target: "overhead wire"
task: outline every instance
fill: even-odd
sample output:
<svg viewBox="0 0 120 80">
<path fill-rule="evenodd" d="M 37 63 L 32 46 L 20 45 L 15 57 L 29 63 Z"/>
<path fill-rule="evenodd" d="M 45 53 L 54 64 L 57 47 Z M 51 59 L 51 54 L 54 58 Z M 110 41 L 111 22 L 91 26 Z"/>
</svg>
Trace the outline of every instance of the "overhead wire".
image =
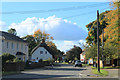
<svg viewBox="0 0 120 80">
<path fill-rule="evenodd" d="M 0 12 L 0 14 L 16 14 L 14 13 L 21 14 L 28 14 L 37 13 L 41 13 L 52 12 L 63 11 L 76 10 L 85 8 L 89 8 L 98 6 L 102 6 L 107 4 L 109 3 L 105 2 L 103 3 L 95 4 L 84 6 L 77 6 L 65 8 L 52 9 L 48 10 L 38 10 L 24 11 L 18 11 L 4 12 Z"/>
<path fill-rule="evenodd" d="M 41 22 L 44 22 L 53 21 L 61 19 L 65 19 L 72 18 L 85 15 L 89 14 L 94 13 L 94 11 L 91 11 L 87 12 L 75 15 L 65 17 L 61 18 L 59 18 L 52 20 L 47 20 Z M 40 22 L 35 22 L 33 23 L 29 23 L 21 24 L 21 25 L 34 24 L 34 23 L 37 24 Z M 110 7 L 107 7 L 103 9 L 99 9 L 101 10 L 102 10 L 102 11 L 107 9 L 108 8 Z M 4 26 L 9 26 L 7 25 L 1 25 Z"/>
</svg>

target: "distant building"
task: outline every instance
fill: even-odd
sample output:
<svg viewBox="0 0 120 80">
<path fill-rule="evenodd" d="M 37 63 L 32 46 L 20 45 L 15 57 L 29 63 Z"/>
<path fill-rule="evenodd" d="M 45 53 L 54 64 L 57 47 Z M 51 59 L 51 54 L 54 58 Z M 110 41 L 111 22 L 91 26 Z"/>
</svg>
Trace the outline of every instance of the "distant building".
<svg viewBox="0 0 120 80">
<path fill-rule="evenodd" d="M 54 58 L 53 57 L 53 55 L 51 50 L 49 46 L 48 47 L 44 40 L 42 40 L 42 43 L 41 43 L 33 49 L 31 53 L 32 55 L 31 59 L 34 61 L 41 60 L 39 59 L 46 60 Z"/>
<path fill-rule="evenodd" d="M 84 49 L 80 55 L 80 58 L 81 62 L 85 62 L 85 52 Z"/>
<path fill-rule="evenodd" d="M 26 41 L 17 36 L 6 32 L 0 31 L 0 41 L 2 41 L 1 45 L 2 47 L 2 52 L 0 53 L 9 53 L 17 57 L 21 60 L 26 61 L 28 58 L 28 45 Z"/>
</svg>

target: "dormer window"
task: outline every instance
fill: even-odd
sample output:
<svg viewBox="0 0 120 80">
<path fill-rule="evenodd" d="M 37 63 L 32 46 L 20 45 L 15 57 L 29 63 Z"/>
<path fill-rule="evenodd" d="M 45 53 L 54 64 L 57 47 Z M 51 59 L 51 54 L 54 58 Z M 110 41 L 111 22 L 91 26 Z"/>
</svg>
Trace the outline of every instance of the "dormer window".
<svg viewBox="0 0 120 80">
<path fill-rule="evenodd" d="M 40 51 L 40 54 L 43 54 L 43 51 Z"/>
</svg>

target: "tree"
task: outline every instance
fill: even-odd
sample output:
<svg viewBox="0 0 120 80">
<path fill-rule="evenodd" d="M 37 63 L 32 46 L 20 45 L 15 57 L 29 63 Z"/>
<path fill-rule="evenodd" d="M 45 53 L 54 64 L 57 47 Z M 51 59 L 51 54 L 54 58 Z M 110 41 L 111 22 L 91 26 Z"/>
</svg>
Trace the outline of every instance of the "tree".
<svg viewBox="0 0 120 80">
<path fill-rule="evenodd" d="M 29 50 L 29 55 L 32 55 L 30 54 L 32 50 L 32 49 L 36 47 L 37 46 L 37 42 L 36 44 L 34 37 L 32 35 L 28 35 L 24 37 L 21 38 L 27 41 L 29 46 L 28 52 Z"/>
<path fill-rule="evenodd" d="M 109 60 L 114 59 L 118 58 L 117 47 L 110 45 L 112 44 L 106 43 L 104 47 L 104 55 L 105 59 L 111 59 Z"/>
<path fill-rule="evenodd" d="M 118 35 L 119 37 L 118 33 L 119 34 L 118 32 L 120 24 L 119 26 L 119 24 L 120 20 L 118 19 L 119 13 L 118 15 L 118 11 L 117 9 L 113 9 L 115 10 L 106 11 L 100 14 L 100 18 L 99 22 L 100 20 L 100 24 L 99 28 L 100 26 L 99 32 L 100 30 L 100 35 L 99 37 L 102 44 L 102 40 L 103 38 L 101 32 L 102 34 L 102 29 L 104 29 L 104 43 L 105 45 L 103 54 L 105 58 L 109 58 L 111 57 L 115 59 L 118 57 L 117 52 L 115 52 L 115 50 L 117 51 L 116 48 L 120 45 L 118 44 L 120 39 L 119 39 Z M 96 33 L 97 35 L 96 28 L 96 20 L 94 21 L 91 23 L 90 23 L 87 25 L 85 26 L 87 27 L 89 32 L 88 31 L 88 35 L 86 39 L 86 40 L 88 44 L 90 49 L 93 48 L 93 47 L 96 43 L 97 42 L 96 37 L 97 36 Z M 90 53 L 89 55 L 92 55 L 93 52 L 90 52 L 92 53 L 89 52 L 93 50 L 91 50 L 87 49 L 89 50 L 87 54 Z M 101 45 L 100 43 L 100 50 L 102 46 Z M 101 55 L 100 53 L 100 58 L 102 58 Z M 101 54 L 101 49 L 100 52 Z"/>
<path fill-rule="evenodd" d="M 88 33 L 88 37 L 87 35 L 86 42 L 89 43 L 87 44 L 91 46 L 92 45 L 97 43 L 97 20 L 94 21 L 86 25 L 86 29 L 87 28 L 89 32 Z M 105 27 L 109 24 L 107 24 L 106 16 L 105 15 L 110 11 L 105 11 L 107 12 L 104 12 L 100 14 L 100 19 L 99 17 L 100 21 L 99 19 L 100 23 L 99 28 L 99 35 L 101 35 L 102 31 L 102 29 L 107 28 Z M 98 40 L 101 41 L 101 39 Z"/>
<path fill-rule="evenodd" d="M 33 35 L 33 36 L 35 39 L 37 43 L 41 43 L 40 42 L 42 39 L 43 37 L 44 39 L 50 41 L 48 40 L 53 40 L 53 37 L 50 36 L 50 34 L 44 32 L 42 33 L 43 32 L 39 29 L 35 31 Z"/>
<path fill-rule="evenodd" d="M 96 60 L 97 54 L 97 45 L 95 43 L 94 45 L 89 47 L 85 49 L 86 55 L 85 54 L 86 59 L 92 58 L 94 62 L 95 58 Z"/>
<path fill-rule="evenodd" d="M 8 33 L 10 33 L 14 35 L 17 35 L 17 33 L 15 29 L 11 28 L 8 30 Z"/>
<path fill-rule="evenodd" d="M 76 60 L 74 59 L 80 60 L 80 54 L 82 53 L 82 49 L 80 47 L 76 46 L 73 47 L 73 48 L 66 52 L 67 54 L 66 53 L 66 58 L 69 60 Z"/>
</svg>

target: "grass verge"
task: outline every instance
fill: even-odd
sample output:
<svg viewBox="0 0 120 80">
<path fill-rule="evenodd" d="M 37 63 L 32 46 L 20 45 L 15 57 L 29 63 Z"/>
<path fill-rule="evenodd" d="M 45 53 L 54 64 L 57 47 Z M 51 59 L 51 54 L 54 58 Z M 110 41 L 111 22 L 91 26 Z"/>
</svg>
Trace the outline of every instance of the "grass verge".
<svg viewBox="0 0 120 80">
<path fill-rule="evenodd" d="M 97 69 L 92 69 L 92 73 L 95 74 L 102 76 L 108 76 L 108 71 L 104 70 L 101 69 L 100 72 L 100 74 Z"/>
<path fill-rule="evenodd" d="M 103 68 L 102 66 L 101 69 L 120 69 L 120 66 L 113 67 L 111 66 L 106 66 Z"/>
<path fill-rule="evenodd" d="M 67 62 L 63 62 L 60 64 L 69 64 Z"/>
<path fill-rule="evenodd" d="M 82 64 L 82 66 L 89 66 L 89 64 Z"/>
</svg>

